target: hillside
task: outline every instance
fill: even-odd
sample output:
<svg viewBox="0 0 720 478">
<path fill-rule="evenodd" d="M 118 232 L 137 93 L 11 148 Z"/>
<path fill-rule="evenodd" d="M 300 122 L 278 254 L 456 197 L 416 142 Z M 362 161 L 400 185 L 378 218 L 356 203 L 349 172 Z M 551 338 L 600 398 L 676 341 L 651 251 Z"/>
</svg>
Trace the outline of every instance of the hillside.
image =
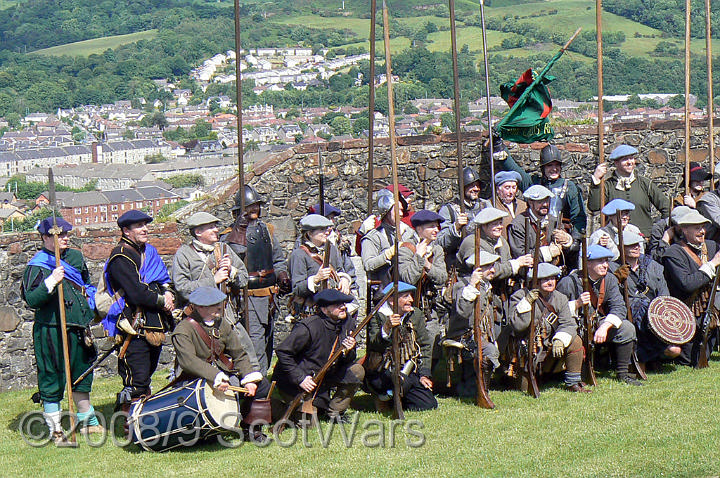
<svg viewBox="0 0 720 478">
<path fill-rule="evenodd" d="M 189 89 L 188 72 L 207 58 L 235 47 L 232 0 L 138 0 L 129 5 L 88 0 L 21 0 L 19 4 L 0 10 L 0 116 L 30 110 L 50 111 L 85 104 L 98 104 L 141 97 L 152 100 L 164 97 L 150 80 L 169 77 Z M 585 100 L 595 94 L 594 0 L 548 0 L 544 1 L 488 0 L 486 6 L 491 87 L 516 78 L 526 67 L 540 68 L 579 25 L 584 30 L 552 72 L 559 78 L 552 86 L 556 97 Z M 369 0 L 344 0 L 319 0 L 301 0 L 293 3 L 255 0 L 241 4 L 241 42 L 245 48 L 304 45 L 316 51 L 329 47 L 337 55 L 369 49 Z M 623 11 L 621 15 L 605 11 L 604 24 L 606 64 L 605 83 L 606 94 L 657 92 L 679 94 L 682 81 L 682 38 L 625 17 L 633 13 Z M 420 96 L 451 96 L 450 38 L 447 5 L 419 0 L 390 0 L 391 49 L 397 65 L 408 65 L 400 72 L 405 83 L 397 88 L 405 98 Z M 461 85 L 463 97 L 474 98 L 484 95 L 484 76 L 476 69 L 483 57 L 478 1 L 456 0 L 458 45 L 461 50 Z M 249 85 L 247 101 L 259 101 L 277 106 L 365 104 L 364 94 L 349 88 L 302 92 L 274 92 L 257 99 Z M 704 41 L 694 39 L 693 93 L 704 99 Z M 208 94 L 234 94 L 231 87 L 210 89 Z M 382 40 L 378 44 L 378 58 L 383 58 Z M 378 25 L 378 39 L 383 38 L 381 21 Z M 648 75 L 647 71 L 659 71 L 665 75 Z M 359 67 L 367 79 L 367 65 Z M 0 7 L 9 5 L 9 0 L 0 0 Z M 655 0 L 646 0 L 642 5 L 652 5 Z M 31 56 L 19 52 L 37 52 Z"/>
</svg>

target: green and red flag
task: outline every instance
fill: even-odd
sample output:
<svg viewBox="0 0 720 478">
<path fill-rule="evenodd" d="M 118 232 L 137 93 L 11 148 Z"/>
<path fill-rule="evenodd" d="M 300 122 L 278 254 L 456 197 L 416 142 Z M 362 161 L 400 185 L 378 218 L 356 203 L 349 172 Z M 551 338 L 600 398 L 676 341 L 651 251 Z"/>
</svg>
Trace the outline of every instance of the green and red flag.
<svg viewBox="0 0 720 478">
<path fill-rule="evenodd" d="M 518 143 L 530 143 L 538 141 L 547 141 L 554 136 L 554 132 L 549 123 L 549 116 L 552 110 L 552 102 L 547 84 L 554 80 L 553 76 L 545 75 L 538 79 L 538 73 L 528 68 L 517 81 L 506 83 L 500 86 L 501 95 L 511 109 L 510 113 L 495 127 L 503 139 Z M 527 94 L 523 95 L 527 90 Z"/>
<path fill-rule="evenodd" d="M 539 74 L 529 69 L 516 81 L 501 85 L 501 95 L 508 103 L 510 110 L 502 120 L 494 127 L 504 140 L 520 143 L 530 143 L 538 141 L 547 141 L 554 137 L 554 132 L 549 123 L 549 115 L 552 110 L 552 103 L 547 85 L 556 78 L 546 75 L 551 67 L 562 55 L 580 31 L 580 27 L 560 50 L 559 50 Z"/>
</svg>

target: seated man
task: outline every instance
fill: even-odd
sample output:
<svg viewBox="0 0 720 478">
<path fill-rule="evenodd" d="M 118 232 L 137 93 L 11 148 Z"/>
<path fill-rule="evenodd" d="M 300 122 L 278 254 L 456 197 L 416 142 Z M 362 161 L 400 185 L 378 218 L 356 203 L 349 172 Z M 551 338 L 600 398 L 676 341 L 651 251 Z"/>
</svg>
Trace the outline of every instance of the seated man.
<svg viewBox="0 0 720 478">
<path fill-rule="evenodd" d="M 675 358 L 680 354 L 681 348 L 676 345 L 669 345 L 659 340 L 649 328 L 647 320 L 648 308 L 651 301 L 657 297 L 670 295 L 664 276 L 663 266 L 656 262 L 649 256 L 642 253 L 642 244 L 644 240 L 638 233 L 628 232 L 624 237 L 624 242 L 626 265 L 622 266 L 616 262 L 611 262 L 609 266 L 611 271 L 616 275 L 623 286 L 628 288 L 631 309 L 638 338 L 637 355 L 641 365 L 648 362 Z"/>
<path fill-rule="evenodd" d="M 479 300 L 480 327 L 482 332 L 482 363 L 485 389 L 488 389 L 493 372 L 500 366 L 499 357 L 500 355 L 496 339 L 500 333 L 500 324 L 496 319 L 496 309 L 502 307 L 499 299 L 493 294 L 491 285 L 500 256 L 481 250 L 477 267 L 474 253 L 466 259 L 466 265 L 473 270 L 471 275 L 460 276 L 453 289 L 453 298 L 455 306 L 451 314 L 446 338 L 463 343 L 461 379 L 456 392 L 461 396 L 475 396 L 477 392 L 474 365 L 474 359 L 477 349 L 477 342 L 474 337 L 475 307 Z"/>
<path fill-rule="evenodd" d="M 354 298 L 335 289 L 325 289 L 312 296 L 317 308 L 317 313 L 295 324 L 289 335 L 276 349 L 278 359 L 273 376 L 282 395 L 290 399 L 301 392 L 312 394 L 312 404 L 321 414 L 332 420 L 345 421 L 344 413 L 350 405 L 353 396 L 362 383 L 365 374 L 362 365 L 355 363 L 356 353 L 356 340 L 350 336 L 356 322 L 349 318 L 346 304 L 352 302 Z M 320 370 L 338 346 L 344 348 L 344 352 L 328 371 L 321 383 L 313 382 L 313 374 Z"/>
<path fill-rule="evenodd" d="M 651 234 L 646 248 L 645 253 L 652 256 L 655 261 L 661 263 L 664 255 L 667 248 L 678 240 L 679 236 L 679 227 L 677 226 L 679 218 L 693 210 L 687 206 L 676 206 L 671 212 L 669 218 L 662 218 L 653 223 Z"/>
<path fill-rule="evenodd" d="M 620 218 L 622 222 L 623 233 L 631 233 L 640 234 L 640 230 L 634 225 L 629 223 L 630 217 L 630 212 L 634 210 L 635 206 L 630 202 L 622 199 L 614 199 L 603 207 L 602 212 L 606 217 L 608 222 L 605 226 L 598 229 L 591 235 L 588 241 L 588 245 L 598 244 L 610 250 L 613 254 L 612 261 L 617 261 L 620 256 L 618 248 L 619 239 L 618 234 L 617 215 L 620 214 Z"/>
<path fill-rule="evenodd" d="M 265 437 L 257 426 L 247 421 L 253 401 L 257 398 L 266 398 L 270 388 L 269 383 L 253 364 L 250 355 L 252 351 L 246 350 L 237 330 L 232 327 L 228 321 L 223 320 L 227 296 L 215 287 L 202 286 L 193 291 L 188 297 L 192 312 L 177 324 L 172 335 L 172 341 L 176 354 L 176 359 L 179 370 L 175 373 L 179 380 L 201 378 L 205 380 L 219 391 L 227 391 L 229 385 L 241 386 L 247 389 L 240 410 L 243 417 L 241 427 L 246 440 L 263 441 Z M 270 422 L 270 417 L 266 417 L 266 421 Z"/>
<path fill-rule="evenodd" d="M 638 387 L 643 384 L 628 372 L 633 355 L 636 338 L 635 326 L 627 320 L 627 310 L 619 286 L 617 278 L 612 274 L 607 273 L 609 269 L 608 259 L 612 256 L 612 252 L 599 245 L 588 246 L 587 257 L 587 267 L 591 290 L 586 292 L 583 288 L 580 271 L 575 270 L 559 282 L 557 290 L 567 296 L 570 301 L 569 306 L 571 313 L 577 317 L 583 306 L 589 306 L 588 312 L 597 324 L 593 340 L 595 344 L 600 345 L 607 343 L 615 349 L 617 378 L 621 381 Z"/>
<path fill-rule="evenodd" d="M 394 327 L 399 327 L 399 350 L 402 386 L 402 409 L 422 411 L 437 408 L 438 404 L 433 394 L 430 366 L 432 342 L 426 327 L 424 315 L 420 309 L 413 307 L 413 293 L 416 287 L 403 282 L 398 282 L 398 314 L 394 313 L 395 307 L 393 294 L 368 324 L 367 339 L 367 357 L 364 364 L 366 372 L 366 385 L 377 397 L 379 402 L 388 402 L 392 400 L 393 388 L 392 333 Z M 382 293 L 386 294 L 394 287 L 392 282 L 383 289 Z M 377 403 L 379 410 L 385 410 L 385 404 Z"/>
<path fill-rule="evenodd" d="M 705 239 L 705 225 L 710 221 L 696 211 L 692 210 L 678 219 L 679 236 L 676 242 L 668 248 L 663 258 L 665 276 L 670 294 L 686 303 L 698 321 L 704 316 L 708 306 L 713 282 L 720 264 L 720 251 L 716 242 Z M 697 365 L 702 344 L 702 330 L 699 326 L 693 340 L 682 347 L 682 352 L 676 361 L 681 364 L 693 366 Z M 709 344 L 712 351 L 714 341 L 712 337 Z"/>
<path fill-rule="evenodd" d="M 510 300 L 509 321 L 516 336 L 527 340 L 532 307 L 535 307 L 536 338 L 542 340 L 542 350 L 536 350 L 544 371 L 550 373 L 558 367 L 560 361 L 565 363 L 565 385 L 568 391 L 588 393 L 592 392 L 581 380 L 584 351 L 581 338 L 577 334 L 577 323 L 570 311 L 567 297 L 555 290 L 561 270 L 556 266 L 546 263 L 538 264 L 537 289 L 524 288 L 514 293 Z M 528 271 L 528 281 L 532 281 L 533 269 Z M 551 353 L 552 357 L 544 358 Z"/>
</svg>

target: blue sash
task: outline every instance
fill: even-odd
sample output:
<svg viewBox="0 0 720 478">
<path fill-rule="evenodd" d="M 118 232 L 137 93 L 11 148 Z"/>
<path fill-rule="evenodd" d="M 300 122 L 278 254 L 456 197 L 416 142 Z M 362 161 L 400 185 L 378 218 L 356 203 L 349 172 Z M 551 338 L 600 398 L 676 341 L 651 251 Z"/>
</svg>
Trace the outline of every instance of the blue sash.
<svg viewBox="0 0 720 478">
<path fill-rule="evenodd" d="M 150 244 L 145 245 L 144 259 L 139 270 L 141 281 L 147 284 L 155 282 L 161 284 L 170 283 L 171 281 L 165 265 L 156 249 Z M 116 323 L 125 306 L 125 301 L 124 297 L 120 297 L 110 308 L 107 316 L 103 319 L 102 323 L 109 336 L 115 336 L 117 332 Z M 106 286 L 109 293 L 112 297 L 115 293 L 111 286 L 107 269 L 110 258 L 105 264 L 103 271 Z"/>
<path fill-rule="evenodd" d="M 60 262 L 64 269 L 65 273 L 64 278 L 74 283 L 79 287 L 84 287 L 88 304 L 93 311 L 95 308 L 95 299 L 96 287 L 89 283 L 87 283 L 83 280 L 81 272 L 61 258 Z M 42 249 L 35 254 L 28 264 L 28 265 L 40 267 L 51 271 L 55 269 L 56 265 L 55 255 L 44 249 Z"/>
</svg>

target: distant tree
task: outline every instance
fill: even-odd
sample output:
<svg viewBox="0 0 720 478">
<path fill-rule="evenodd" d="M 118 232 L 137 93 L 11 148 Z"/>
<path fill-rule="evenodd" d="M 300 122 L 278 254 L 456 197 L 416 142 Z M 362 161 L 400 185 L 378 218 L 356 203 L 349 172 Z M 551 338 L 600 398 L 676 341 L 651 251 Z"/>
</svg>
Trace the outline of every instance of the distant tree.
<svg viewBox="0 0 720 478">
<path fill-rule="evenodd" d="M 165 183 L 166 182 L 175 188 L 194 187 L 200 187 L 205 185 L 205 180 L 203 176 L 199 174 L 179 174 L 164 179 Z"/>
<path fill-rule="evenodd" d="M 337 116 L 331 121 L 330 126 L 335 136 L 350 134 L 352 133 L 352 126 L 349 118 L 342 116 Z"/>
<path fill-rule="evenodd" d="M 132 140 L 136 138 L 135 132 L 132 130 L 126 129 L 123 133 L 122 135 L 123 139 L 128 140 Z"/>
<path fill-rule="evenodd" d="M 165 156 L 160 153 L 145 156 L 144 161 L 148 164 L 155 164 L 165 162 L 169 160 Z"/>
<path fill-rule="evenodd" d="M 685 104 L 685 100 L 683 95 L 674 95 L 668 102 L 668 106 L 675 109 L 684 108 Z"/>
</svg>

